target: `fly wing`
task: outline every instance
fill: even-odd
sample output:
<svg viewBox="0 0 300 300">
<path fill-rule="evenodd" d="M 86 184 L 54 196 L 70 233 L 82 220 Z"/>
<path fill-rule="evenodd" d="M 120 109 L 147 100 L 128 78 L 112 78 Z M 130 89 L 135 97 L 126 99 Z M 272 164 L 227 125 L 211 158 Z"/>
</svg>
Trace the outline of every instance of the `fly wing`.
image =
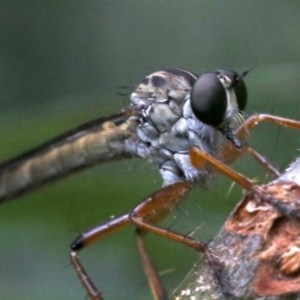
<svg viewBox="0 0 300 300">
<path fill-rule="evenodd" d="M 18 196 L 52 180 L 60 178 L 73 172 L 93 165 L 102 162 L 131 157 L 132 155 L 126 152 L 125 140 L 135 134 L 135 125 L 133 119 L 128 119 L 133 113 L 130 109 L 109 117 L 102 118 L 89 122 L 48 141 L 40 146 L 21 155 L 5 162 L 0 165 L 0 203 Z"/>
</svg>

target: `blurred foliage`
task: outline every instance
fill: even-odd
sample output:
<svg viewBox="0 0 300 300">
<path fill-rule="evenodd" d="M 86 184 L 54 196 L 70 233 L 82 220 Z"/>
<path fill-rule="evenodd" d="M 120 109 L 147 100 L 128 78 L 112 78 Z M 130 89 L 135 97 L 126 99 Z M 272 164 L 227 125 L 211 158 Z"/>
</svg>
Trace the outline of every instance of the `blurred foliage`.
<svg viewBox="0 0 300 300">
<path fill-rule="evenodd" d="M 240 71 L 255 67 L 246 78 L 249 94 L 248 114 L 255 112 L 267 112 L 299 120 L 300 70 L 300 6 L 298 1 L 201 1 L 197 0 L 147 1 L 88 1 L 2 0 L 0 7 L 0 157 L 4 160 L 36 145 L 53 136 L 91 119 L 115 112 L 128 105 L 128 97 L 117 96 L 121 86 L 128 86 L 127 93 L 147 73 L 166 67 L 180 67 L 199 72 L 221 68 L 228 68 Z M 85 293 L 69 263 L 68 246 L 78 233 L 115 215 L 126 212 L 140 200 L 161 186 L 161 180 L 155 168 L 144 161 L 134 160 L 99 166 L 52 184 L 16 201 L 2 206 L 0 210 L 0 299 L 84 299 Z M 148 287 L 143 275 L 131 227 L 82 251 L 81 256 L 89 272 L 107 299 L 151 299 Z M 196 238 L 210 239 L 216 232 L 240 196 L 242 190 L 237 186 L 229 192 L 231 181 L 221 178 L 209 191 L 195 190 L 189 198 L 163 225 L 186 234 L 199 227 L 195 234 Z M 178 283 L 197 258 L 197 252 L 150 234 L 147 238 L 149 247 L 169 289 Z M 264 123 L 256 129 L 249 142 L 282 169 L 296 156 L 299 145 L 299 133 Z M 265 171 L 255 165 L 250 158 L 244 158 L 233 167 L 261 182 L 266 179 Z"/>
</svg>

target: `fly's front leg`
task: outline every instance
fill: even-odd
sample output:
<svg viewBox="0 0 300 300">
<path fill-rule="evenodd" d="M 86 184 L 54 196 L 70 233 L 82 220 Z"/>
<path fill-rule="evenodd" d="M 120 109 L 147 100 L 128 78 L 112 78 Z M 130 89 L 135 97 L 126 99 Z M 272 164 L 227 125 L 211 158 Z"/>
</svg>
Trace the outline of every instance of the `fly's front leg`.
<svg viewBox="0 0 300 300">
<path fill-rule="evenodd" d="M 240 139 L 245 139 L 252 129 L 260 123 L 260 122 L 265 121 L 270 122 L 277 125 L 292 129 L 300 130 L 300 121 L 294 120 L 273 115 L 269 114 L 256 114 L 249 117 L 236 131 L 236 136 Z M 246 145 L 244 152 L 252 156 L 268 171 L 276 177 L 280 177 L 280 172 L 275 168 L 259 153 L 254 149 Z"/>
<path fill-rule="evenodd" d="M 267 159 L 254 149 L 246 145 L 241 149 L 237 149 L 231 142 L 225 141 L 221 149 L 221 154 L 220 156 L 223 163 L 229 164 L 236 160 L 240 155 L 247 154 L 251 156 L 269 172 L 272 176 L 279 177 L 280 173 Z M 250 134 L 251 130 L 261 122 L 264 121 L 270 122 L 277 125 L 289 128 L 294 129 L 300 130 L 300 121 L 298 121 L 268 114 L 256 114 L 251 116 L 236 130 L 235 134 L 238 139 L 243 141 Z"/>
<path fill-rule="evenodd" d="M 142 237 L 141 231 L 150 231 L 189 246 L 202 252 L 205 252 L 206 248 L 205 244 L 197 241 L 187 236 L 183 236 L 174 232 L 151 225 L 157 222 L 167 215 L 179 203 L 182 198 L 193 186 L 187 182 L 178 182 L 154 193 L 148 197 L 143 201 L 130 213 L 113 219 L 105 223 L 103 223 L 88 231 L 80 235 L 71 245 L 71 261 L 76 271 L 78 276 L 90 298 L 94 300 L 103 300 L 103 296 L 93 283 L 80 261 L 77 252 L 83 248 L 94 243 L 99 240 L 133 223 L 138 226 L 137 232 L 139 233 L 138 238 L 138 248 L 142 258 L 142 262 L 155 300 L 166 300 L 166 295 L 156 271 L 147 253 Z"/>
<path fill-rule="evenodd" d="M 242 140 L 246 138 L 250 131 L 261 122 L 264 121 L 270 122 L 284 127 L 300 130 L 300 121 L 290 119 L 277 116 L 269 114 L 256 114 L 251 116 L 237 129 L 236 133 L 235 133 L 238 138 Z"/>
</svg>

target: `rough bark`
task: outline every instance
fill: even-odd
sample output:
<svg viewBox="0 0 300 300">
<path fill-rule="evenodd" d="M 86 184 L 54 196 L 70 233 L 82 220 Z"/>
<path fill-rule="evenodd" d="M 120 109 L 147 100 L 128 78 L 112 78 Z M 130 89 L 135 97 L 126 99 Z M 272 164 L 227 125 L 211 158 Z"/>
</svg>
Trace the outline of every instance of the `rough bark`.
<svg viewBox="0 0 300 300">
<path fill-rule="evenodd" d="M 204 255 L 190 272 L 171 297 L 172 300 L 249 299 L 263 300 L 300 299 L 300 162 L 299 158 L 278 179 L 259 187 L 266 193 L 272 196 L 273 205 L 265 202 L 255 194 L 249 193 L 240 201 L 231 214 L 218 234 L 208 246 L 217 258 L 216 263 L 210 266 Z"/>
</svg>

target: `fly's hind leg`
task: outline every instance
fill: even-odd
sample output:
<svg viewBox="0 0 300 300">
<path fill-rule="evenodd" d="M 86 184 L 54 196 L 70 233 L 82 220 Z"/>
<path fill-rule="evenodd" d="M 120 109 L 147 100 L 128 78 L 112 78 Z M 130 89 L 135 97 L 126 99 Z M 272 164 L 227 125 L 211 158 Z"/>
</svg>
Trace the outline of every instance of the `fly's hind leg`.
<svg viewBox="0 0 300 300">
<path fill-rule="evenodd" d="M 71 262 L 78 276 L 90 299 L 95 300 L 102 300 L 104 299 L 101 292 L 97 288 L 92 281 L 78 257 L 78 251 L 115 232 L 129 225 L 130 223 L 130 219 L 128 214 L 115 218 L 105 223 L 100 224 L 77 237 L 75 241 L 71 245 L 71 250 L 70 254 Z"/>
<path fill-rule="evenodd" d="M 163 283 L 155 266 L 152 261 L 146 248 L 145 242 L 143 237 L 145 233 L 144 231 L 138 228 L 136 230 L 137 243 L 138 249 L 141 259 L 144 271 L 145 274 L 147 279 L 154 299 L 165 300 L 169 297 Z"/>
<path fill-rule="evenodd" d="M 187 182 L 181 182 L 167 187 L 159 191 L 146 201 L 141 202 L 130 214 L 130 218 L 137 226 L 136 234 L 137 233 L 138 248 L 142 259 L 143 267 L 155 300 L 163 300 L 168 299 L 167 295 L 159 276 L 153 264 L 150 259 L 144 243 L 143 236 L 144 232 L 151 232 L 177 242 L 201 252 L 206 258 L 214 274 L 217 281 L 219 281 L 222 270 L 217 257 L 211 252 L 206 243 L 195 239 L 187 235 L 180 234 L 172 230 L 163 228 L 152 224 L 157 221 L 157 216 L 153 215 L 153 212 L 159 212 L 160 217 L 173 209 L 183 197 L 182 191 L 186 192 L 186 188 L 191 188 L 191 185 Z M 228 289 L 226 285 L 220 285 L 224 294 L 228 293 Z M 183 191 L 181 185 L 186 186 Z M 176 185 L 179 185 L 179 191 Z"/>
<path fill-rule="evenodd" d="M 193 186 L 188 182 L 179 182 L 166 187 L 152 194 L 144 200 L 129 213 L 113 219 L 105 223 L 103 223 L 80 235 L 71 245 L 71 261 L 81 282 L 89 296 L 93 300 L 104 300 L 102 294 L 93 283 L 78 257 L 78 251 L 87 246 L 131 224 L 137 226 L 137 234 L 138 248 L 142 258 L 142 262 L 155 300 L 165 300 L 167 295 L 156 271 L 149 257 L 144 244 L 143 237 L 143 232 L 151 232 L 190 247 L 205 254 L 210 264 L 215 264 L 215 258 L 210 252 L 205 243 L 194 239 L 189 236 L 180 234 L 176 232 L 153 225 L 170 213 Z"/>
</svg>

